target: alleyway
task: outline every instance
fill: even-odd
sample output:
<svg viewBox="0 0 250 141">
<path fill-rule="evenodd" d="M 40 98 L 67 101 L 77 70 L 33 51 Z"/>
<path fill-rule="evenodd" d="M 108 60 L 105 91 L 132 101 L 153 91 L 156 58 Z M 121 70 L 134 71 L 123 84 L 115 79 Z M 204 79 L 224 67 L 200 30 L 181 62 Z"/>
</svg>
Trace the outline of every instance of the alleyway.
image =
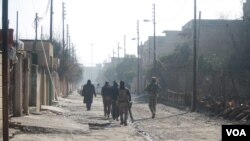
<svg viewBox="0 0 250 141">
<path fill-rule="evenodd" d="M 100 94 L 94 100 L 93 106 L 91 111 L 86 111 L 85 105 L 83 105 L 81 96 L 75 92 L 67 98 L 60 98 L 58 102 L 53 106 L 42 106 L 42 111 L 38 113 L 33 112 L 28 116 L 19 117 L 11 119 L 10 130 L 11 141 L 44 141 L 48 140 L 53 141 L 70 141 L 77 140 L 96 141 L 100 140 L 109 141 L 143 141 L 150 140 L 155 141 L 178 140 L 190 140 L 194 141 L 209 140 L 213 141 L 220 140 L 221 136 L 221 124 L 227 124 L 223 121 L 218 119 L 212 119 L 197 113 L 191 113 L 172 108 L 158 103 L 156 119 L 152 119 L 146 102 L 144 101 L 145 97 L 134 97 L 134 102 L 132 111 L 134 115 L 135 123 L 130 122 L 128 126 L 120 126 L 119 121 L 115 121 L 104 117 L 103 114 L 102 100 Z"/>
</svg>

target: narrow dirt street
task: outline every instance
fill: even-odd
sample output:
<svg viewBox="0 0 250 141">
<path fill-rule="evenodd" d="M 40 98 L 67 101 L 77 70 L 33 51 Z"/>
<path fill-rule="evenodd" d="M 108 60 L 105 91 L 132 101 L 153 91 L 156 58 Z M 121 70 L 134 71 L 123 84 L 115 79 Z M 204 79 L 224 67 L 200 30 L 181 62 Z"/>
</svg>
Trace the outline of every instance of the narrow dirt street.
<svg viewBox="0 0 250 141">
<path fill-rule="evenodd" d="M 119 121 L 115 121 L 112 119 L 108 119 L 103 116 L 103 108 L 101 96 L 99 95 L 95 98 L 91 111 L 87 111 L 85 105 L 83 105 L 81 96 L 75 92 L 67 98 L 59 98 L 58 102 L 53 106 L 42 106 L 42 111 L 38 113 L 33 112 L 28 116 L 19 117 L 11 119 L 10 128 L 11 141 L 44 141 L 48 140 L 53 141 L 68 141 L 79 140 L 96 141 L 100 140 L 111 141 L 155 141 L 178 140 L 190 140 L 195 141 L 208 140 L 215 141 L 221 139 L 221 124 L 229 124 L 222 120 L 209 118 L 201 114 L 195 113 L 191 113 L 173 108 L 160 104 L 157 105 L 157 114 L 155 119 L 152 119 L 146 102 L 145 101 L 146 97 L 133 97 L 134 102 L 132 111 L 134 116 L 135 122 L 133 123 L 129 122 L 128 126 L 120 126 Z"/>
<path fill-rule="evenodd" d="M 175 140 L 182 141 L 217 141 L 221 140 L 221 124 L 230 124 L 230 122 L 224 120 L 208 117 L 202 114 L 196 113 L 192 113 L 187 111 L 181 110 L 160 104 L 157 105 L 157 114 L 155 119 L 151 119 L 151 115 L 149 111 L 147 103 L 143 102 L 146 100 L 135 100 L 133 111 L 135 119 L 134 125 L 139 131 L 144 133 L 148 133 L 150 139 L 157 141 L 163 141 L 170 140 L 177 141 Z"/>
</svg>

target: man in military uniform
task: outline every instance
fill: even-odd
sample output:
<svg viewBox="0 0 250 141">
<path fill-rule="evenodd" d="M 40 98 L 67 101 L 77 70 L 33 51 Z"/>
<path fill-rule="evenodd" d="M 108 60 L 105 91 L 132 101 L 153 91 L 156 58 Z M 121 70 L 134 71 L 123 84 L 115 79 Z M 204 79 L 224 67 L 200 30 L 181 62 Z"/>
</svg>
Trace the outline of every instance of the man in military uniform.
<svg viewBox="0 0 250 141">
<path fill-rule="evenodd" d="M 151 83 L 147 86 L 145 90 L 148 92 L 149 98 L 149 107 L 152 114 L 152 118 L 155 118 L 156 111 L 156 107 L 158 94 L 161 90 L 161 88 L 159 84 L 157 83 L 156 78 L 157 77 L 152 77 Z"/>
<path fill-rule="evenodd" d="M 129 105 L 131 100 L 131 96 L 129 91 L 125 86 L 124 81 L 121 81 L 120 83 L 119 94 L 117 100 L 117 102 L 119 106 L 119 111 L 121 123 L 119 124 L 123 125 L 122 124 L 126 126 L 127 126 L 127 121 L 128 115 Z"/>
</svg>

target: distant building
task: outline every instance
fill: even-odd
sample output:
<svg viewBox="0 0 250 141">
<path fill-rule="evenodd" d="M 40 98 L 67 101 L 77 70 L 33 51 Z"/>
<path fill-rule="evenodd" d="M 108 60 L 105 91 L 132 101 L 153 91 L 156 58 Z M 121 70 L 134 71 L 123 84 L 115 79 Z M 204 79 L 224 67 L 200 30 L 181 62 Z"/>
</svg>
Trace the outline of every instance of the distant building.
<svg viewBox="0 0 250 141">
<path fill-rule="evenodd" d="M 246 0 L 246 1 L 243 5 L 243 19 L 246 20 L 250 20 L 250 0 Z"/>
<path fill-rule="evenodd" d="M 100 72 L 102 68 L 102 65 L 100 64 L 95 65 L 97 66 L 84 66 L 83 69 L 84 69 L 83 74 L 83 78 L 84 78 L 83 82 L 86 83 L 88 79 L 89 81 L 89 79 L 94 83 L 99 83 L 95 81 L 97 81 L 98 74 L 100 73 Z"/>
<path fill-rule="evenodd" d="M 161 58 L 159 57 L 164 56 L 172 53 L 177 45 L 180 43 L 181 39 L 180 32 L 182 31 L 166 31 L 162 32 L 165 33 L 165 36 L 156 36 L 156 59 Z M 153 36 L 149 36 L 147 41 L 145 41 L 145 43 L 140 46 L 140 56 L 142 63 L 143 68 L 148 67 L 151 65 L 152 65 L 154 58 L 154 38 Z"/>
<path fill-rule="evenodd" d="M 197 36 L 198 54 L 201 55 L 209 55 L 213 54 L 216 55 L 220 55 L 225 54 L 225 50 L 229 54 L 238 50 L 244 47 L 246 42 L 245 38 L 246 32 L 245 33 L 246 25 L 242 20 L 200 20 L 199 23 L 197 32 L 198 32 Z M 181 32 L 183 43 L 191 47 L 192 49 L 193 43 L 193 20 L 191 20 L 182 27 L 182 32 Z"/>
</svg>

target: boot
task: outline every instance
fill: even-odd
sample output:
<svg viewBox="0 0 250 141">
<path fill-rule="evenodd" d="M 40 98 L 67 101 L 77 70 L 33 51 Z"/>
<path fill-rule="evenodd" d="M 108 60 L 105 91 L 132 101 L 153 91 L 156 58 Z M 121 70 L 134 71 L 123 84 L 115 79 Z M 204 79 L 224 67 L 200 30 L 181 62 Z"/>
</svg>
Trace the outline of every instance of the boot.
<svg viewBox="0 0 250 141">
<path fill-rule="evenodd" d="M 125 121 L 124 124 L 124 126 L 127 126 L 127 121 Z"/>
<path fill-rule="evenodd" d="M 152 114 L 152 119 L 156 118 L 155 117 L 155 113 Z"/>
</svg>

